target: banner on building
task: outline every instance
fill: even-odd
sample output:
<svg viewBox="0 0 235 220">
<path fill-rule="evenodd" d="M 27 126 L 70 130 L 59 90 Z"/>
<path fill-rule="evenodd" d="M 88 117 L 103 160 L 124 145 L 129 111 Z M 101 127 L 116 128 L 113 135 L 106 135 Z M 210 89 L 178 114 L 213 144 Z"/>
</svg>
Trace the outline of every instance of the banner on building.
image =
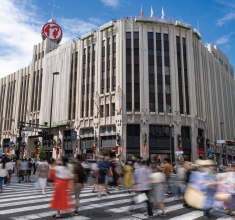
<svg viewBox="0 0 235 220">
<path fill-rule="evenodd" d="M 204 149 L 202 148 L 198 148 L 198 152 L 199 156 L 203 156 L 204 154 Z"/>
<path fill-rule="evenodd" d="M 36 149 L 36 153 L 34 154 L 38 155 L 39 153 L 39 149 Z"/>
<path fill-rule="evenodd" d="M 56 150 L 56 154 L 59 155 L 60 149 L 61 148 L 57 148 Z"/>
<path fill-rule="evenodd" d="M 115 154 L 118 154 L 118 146 L 116 146 L 115 149 Z"/>
</svg>

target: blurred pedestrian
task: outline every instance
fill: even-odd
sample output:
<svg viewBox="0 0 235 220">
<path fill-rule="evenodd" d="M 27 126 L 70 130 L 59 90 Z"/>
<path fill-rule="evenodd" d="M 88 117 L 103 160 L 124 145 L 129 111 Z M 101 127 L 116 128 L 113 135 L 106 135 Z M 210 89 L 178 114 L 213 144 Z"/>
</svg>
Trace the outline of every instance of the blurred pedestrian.
<svg viewBox="0 0 235 220">
<path fill-rule="evenodd" d="M 37 159 L 35 159 L 33 165 L 33 170 L 34 170 L 33 174 L 35 175 L 37 167 Z"/>
<path fill-rule="evenodd" d="M 48 168 L 47 158 L 43 158 L 43 162 L 41 164 L 38 169 L 37 177 L 39 184 L 39 188 L 43 189 L 42 190 L 42 194 L 45 195 L 46 193 L 45 194 L 45 189 L 47 184 L 47 180 L 49 167 Z"/>
<path fill-rule="evenodd" d="M 27 174 L 28 166 L 28 162 L 27 164 L 26 159 L 22 159 L 24 160 L 20 161 L 19 166 L 19 175 L 22 179 L 23 182 L 25 180 L 26 183 L 28 181 L 25 179 Z M 19 182 L 20 184 L 20 180 L 19 178 Z"/>
<path fill-rule="evenodd" d="M 51 190 L 53 190 L 55 181 L 55 173 L 56 175 L 55 167 L 57 164 L 55 159 L 53 158 L 50 159 L 50 164 L 49 169 L 47 182 L 51 184 Z"/>
<path fill-rule="evenodd" d="M 105 155 L 104 160 L 99 162 L 98 167 L 98 172 L 99 170 L 98 176 L 99 192 L 98 198 L 101 198 L 101 193 L 103 192 L 107 195 L 108 195 L 107 190 L 105 185 L 107 177 L 109 171 L 109 169 L 111 173 L 111 170 L 108 162 L 109 158 L 108 155 Z"/>
<path fill-rule="evenodd" d="M 118 181 L 117 183 L 119 187 L 119 185 L 123 186 L 123 182 L 124 168 L 125 164 L 124 163 L 122 160 L 122 156 L 120 154 L 118 157 L 116 168 L 117 166 L 118 172 L 117 170 L 118 174 Z"/>
<path fill-rule="evenodd" d="M 131 165 L 132 165 L 132 161 L 128 160 L 126 164 L 124 170 L 125 174 L 124 172 L 125 184 L 126 188 L 128 193 L 131 194 L 131 192 L 129 190 L 130 186 L 131 188 L 133 183 L 132 173 L 133 169 Z"/>
<path fill-rule="evenodd" d="M 2 183 L 4 179 L 4 178 L 9 177 L 8 172 L 6 165 L 6 159 L 2 159 L 1 161 L 0 168 L 0 193 L 3 193 L 3 190 Z"/>
<path fill-rule="evenodd" d="M 141 193 L 145 193 L 148 198 L 147 202 L 146 200 L 147 206 L 147 208 L 148 212 L 147 217 L 153 217 L 154 215 L 152 211 L 152 207 L 149 200 L 150 196 L 151 185 L 150 184 L 148 180 L 149 178 L 149 174 L 151 173 L 150 169 L 146 166 L 144 161 L 142 159 L 139 164 L 140 166 L 138 170 L 138 181 L 137 179 L 138 185 L 137 190 Z"/>
<path fill-rule="evenodd" d="M 26 181 L 30 182 L 30 180 L 32 169 L 33 163 L 32 165 L 31 158 L 29 158 L 27 164 L 28 162 L 28 167 L 27 171 L 26 178 L 25 182 L 28 182 Z"/>
<path fill-rule="evenodd" d="M 81 155 L 78 154 L 74 162 L 74 172 L 73 170 L 74 178 L 74 186 L 75 202 L 75 206 L 74 215 L 77 216 L 78 214 L 78 209 L 80 205 L 79 203 L 79 199 L 82 187 L 83 189 L 86 179 L 86 174 L 84 169 L 82 165 L 81 164 Z"/>
<path fill-rule="evenodd" d="M 119 168 L 117 166 L 117 161 L 115 156 L 113 156 L 110 163 L 110 166 L 112 174 L 111 176 L 112 178 L 112 182 L 111 186 L 115 188 L 115 190 L 119 190 L 118 183 L 118 179 L 120 174 L 119 172 Z"/>
<path fill-rule="evenodd" d="M 56 182 L 54 190 L 54 195 L 53 193 L 52 199 L 50 203 L 50 208 L 55 209 L 57 210 L 57 214 L 53 215 L 53 217 L 57 218 L 61 218 L 61 214 L 60 211 L 68 211 L 72 211 L 72 200 L 71 196 L 69 192 L 69 188 L 71 190 L 73 187 L 73 176 L 68 165 L 68 159 L 67 157 L 63 157 L 59 159 L 58 164 L 55 168 L 56 172 Z M 70 215 L 74 215 L 73 211 Z"/>
<path fill-rule="evenodd" d="M 166 180 L 164 174 L 158 169 L 154 169 L 155 172 L 151 173 L 149 176 L 149 181 L 152 185 L 152 188 L 149 194 L 149 200 L 152 205 L 157 204 L 160 208 L 162 212 L 160 215 L 161 217 L 165 217 L 166 215 L 164 203 L 165 197 L 164 192 L 165 194 L 165 186 Z"/>
<path fill-rule="evenodd" d="M 170 160 L 167 158 L 165 158 L 164 161 L 164 166 L 163 170 L 166 177 L 166 181 L 168 188 L 168 194 L 172 194 L 171 190 L 170 181 L 170 177 L 172 168 L 171 167 Z"/>
<path fill-rule="evenodd" d="M 9 185 L 11 181 L 11 177 L 13 172 L 13 165 L 9 158 L 7 158 L 6 161 L 6 167 L 8 171 L 8 177 L 6 177 L 6 184 Z"/>
</svg>

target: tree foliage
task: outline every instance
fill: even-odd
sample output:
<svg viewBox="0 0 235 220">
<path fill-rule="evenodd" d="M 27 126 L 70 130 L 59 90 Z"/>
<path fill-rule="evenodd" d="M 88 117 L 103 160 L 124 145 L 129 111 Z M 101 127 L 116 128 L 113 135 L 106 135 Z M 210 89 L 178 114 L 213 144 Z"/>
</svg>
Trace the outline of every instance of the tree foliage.
<svg viewBox="0 0 235 220">
<path fill-rule="evenodd" d="M 41 162 L 43 159 L 44 158 L 47 156 L 46 151 L 44 146 L 41 146 L 39 149 L 39 158 Z"/>
</svg>

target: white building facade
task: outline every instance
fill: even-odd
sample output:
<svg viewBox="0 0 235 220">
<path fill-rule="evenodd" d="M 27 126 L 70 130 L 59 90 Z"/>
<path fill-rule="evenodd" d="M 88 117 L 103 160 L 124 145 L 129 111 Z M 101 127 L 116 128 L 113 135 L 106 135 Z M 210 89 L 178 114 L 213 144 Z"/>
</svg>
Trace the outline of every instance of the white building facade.
<svg viewBox="0 0 235 220">
<path fill-rule="evenodd" d="M 94 158 L 97 154 L 106 153 L 113 157 L 117 153 L 129 158 L 140 156 L 146 159 L 161 160 L 172 155 L 173 162 L 176 158 L 175 151 L 179 151 L 181 146 L 184 153 L 182 157 L 186 160 L 194 160 L 199 158 L 199 147 L 204 153 L 203 158 L 208 157 L 208 149 L 212 154 L 212 158 L 218 163 L 231 161 L 233 157 L 233 151 L 232 146 L 227 146 L 225 156 L 221 144 L 217 144 L 215 140 L 234 140 L 235 110 L 233 106 L 235 94 L 234 69 L 229 60 L 218 47 L 210 45 L 206 46 L 200 41 L 201 35 L 196 29 L 192 29 L 191 25 L 171 20 L 152 18 L 137 17 L 108 22 L 97 30 L 89 32 L 77 40 L 60 45 L 47 39 L 34 47 L 32 62 L 29 66 L 1 79 L 0 84 L 1 145 L 12 153 L 18 150 L 19 122 L 23 122 L 42 125 L 50 120 L 51 101 L 53 72 L 60 72 L 54 77 L 52 123 L 52 137 L 55 143 L 50 146 L 51 157 L 55 158 L 62 155 L 70 156 L 82 152 L 87 159 Z M 37 147 L 42 145 L 48 147 L 48 140 L 38 137 L 38 132 L 42 129 L 49 132 L 48 125 L 31 131 L 21 131 L 25 145 L 24 157 L 34 157 Z M 76 131 L 76 140 L 72 140 L 71 132 Z"/>
</svg>

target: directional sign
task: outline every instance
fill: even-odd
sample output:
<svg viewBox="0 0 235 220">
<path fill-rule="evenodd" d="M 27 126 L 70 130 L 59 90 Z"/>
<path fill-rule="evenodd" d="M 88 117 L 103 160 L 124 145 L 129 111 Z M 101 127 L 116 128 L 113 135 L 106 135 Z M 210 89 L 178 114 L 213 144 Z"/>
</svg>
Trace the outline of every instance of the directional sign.
<svg viewBox="0 0 235 220">
<path fill-rule="evenodd" d="M 183 154 L 185 152 L 183 151 L 175 151 L 175 154 Z"/>
<path fill-rule="evenodd" d="M 225 143 L 225 140 L 217 140 L 217 143 L 220 144 Z"/>
<path fill-rule="evenodd" d="M 25 142 L 25 133 L 23 133 L 22 137 L 23 135 L 22 142 Z"/>
<path fill-rule="evenodd" d="M 2 156 L 3 150 L 4 149 L 0 148 L 0 156 Z"/>
<path fill-rule="evenodd" d="M 73 131 L 72 132 L 72 140 L 76 140 L 77 134 L 77 132 Z"/>
<path fill-rule="evenodd" d="M 25 131 L 33 131 L 33 127 L 25 127 Z"/>
<path fill-rule="evenodd" d="M 10 141 L 10 145 L 13 145 L 15 143 L 11 142 Z"/>
</svg>

